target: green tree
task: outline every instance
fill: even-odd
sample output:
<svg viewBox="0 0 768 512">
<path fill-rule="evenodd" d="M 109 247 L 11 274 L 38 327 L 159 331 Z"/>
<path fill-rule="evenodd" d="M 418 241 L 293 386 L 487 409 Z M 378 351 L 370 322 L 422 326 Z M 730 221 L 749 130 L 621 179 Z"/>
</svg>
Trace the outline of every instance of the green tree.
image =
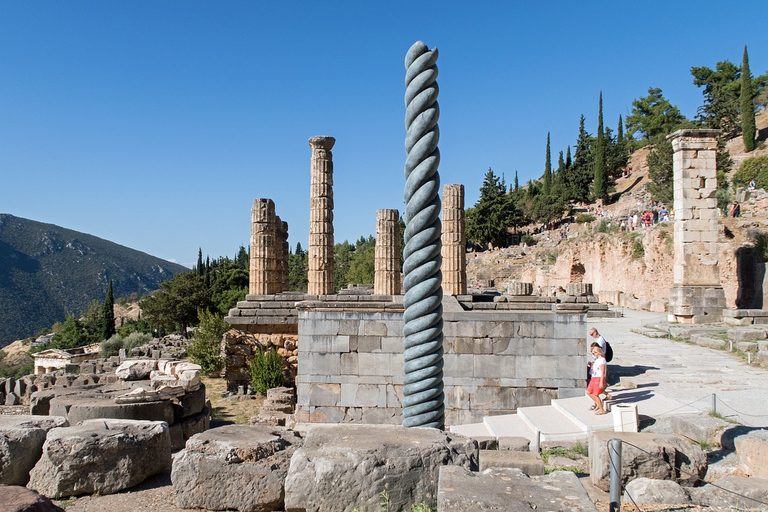
<svg viewBox="0 0 768 512">
<path fill-rule="evenodd" d="M 201 366 L 204 375 L 209 375 L 222 369 L 224 365 L 224 360 L 221 354 L 221 341 L 224 334 L 229 328 L 228 324 L 224 321 L 222 317 L 204 310 L 200 310 L 198 314 L 200 325 L 193 335 L 193 339 L 188 349 L 191 361 Z"/>
<path fill-rule="evenodd" d="M 146 320 L 157 329 L 162 332 L 178 327 L 186 337 L 187 328 L 197 322 L 197 313 L 199 309 L 211 310 L 212 304 L 208 294 L 203 277 L 194 272 L 185 272 L 175 275 L 170 279 L 160 284 L 160 289 L 142 299 L 140 305 Z"/>
<path fill-rule="evenodd" d="M 196 271 L 198 275 L 203 276 L 205 272 L 205 266 L 203 260 L 202 248 L 199 248 L 198 258 L 196 268 L 195 266 L 195 271 Z"/>
<path fill-rule="evenodd" d="M 107 340 L 113 336 L 116 332 L 114 310 L 114 304 L 113 283 L 111 279 L 109 281 L 107 295 L 103 306 L 102 319 L 103 326 L 101 336 L 101 340 Z"/>
<path fill-rule="evenodd" d="M 550 139 L 550 133 L 548 131 L 546 145 L 545 168 L 543 178 L 543 185 L 545 194 L 549 194 L 551 190 L 552 184 L 552 169 L 551 162 Z"/>
<path fill-rule="evenodd" d="M 740 127 L 738 122 L 739 118 L 740 68 L 726 60 L 717 63 L 715 71 L 705 66 L 691 67 L 694 86 L 703 87 L 704 103 L 698 110 L 697 119 L 708 128 L 722 129 L 727 132 L 737 132 Z"/>
<path fill-rule="evenodd" d="M 646 142 L 658 141 L 664 136 L 674 131 L 682 125 L 686 120 L 677 107 L 672 105 L 663 95 L 661 89 L 650 87 L 648 91 L 648 96 L 642 97 L 633 101 L 633 108 L 631 114 L 626 118 L 627 136 L 634 137 L 638 132 Z"/>
<path fill-rule="evenodd" d="M 302 250 L 300 243 L 297 243 L 294 252 L 289 254 L 288 268 L 289 276 L 289 291 L 307 292 L 308 287 L 308 254 Z"/>
<path fill-rule="evenodd" d="M 667 204 L 671 204 L 673 197 L 673 150 L 671 141 L 664 140 L 655 145 L 652 151 L 648 155 L 647 160 L 650 181 L 647 186 L 647 188 L 651 194 L 652 199 Z"/>
<path fill-rule="evenodd" d="M 489 167 L 480 190 L 480 197 L 474 207 L 466 209 L 466 231 L 468 240 L 483 245 L 489 243 L 499 246 L 503 245 L 506 237 L 507 228 L 513 215 L 514 206 L 508 198 L 504 179 L 496 176 L 491 168 Z"/>
<path fill-rule="evenodd" d="M 592 165 L 591 151 L 590 147 L 592 138 L 589 133 L 585 130 L 585 119 L 583 115 L 580 117 L 579 132 L 572 163 L 568 166 L 568 157 L 566 157 L 566 166 L 568 169 L 566 175 L 565 192 L 565 196 L 569 201 L 586 202 L 589 200 L 590 185 L 594 176 Z M 567 155 L 571 155 L 569 150 Z"/>
<path fill-rule="evenodd" d="M 347 275 L 347 281 L 351 284 L 373 284 L 375 275 L 375 239 L 370 236 L 368 240 L 362 239 L 356 245 L 353 256 Z"/>
<path fill-rule="evenodd" d="M 606 146 L 603 129 L 603 111 L 602 92 L 600 92 L 599 101 L 598 128 L 593 158 L 594 158 L 594 165 L 593 194 L 596 199 L 603 200 L 607 200 L 608 196 L 608 180 L 606 164 Z"/>
<path fill-rule="evenodd" d="M 51 348 L 68 349 L 79 347 L 86 345 L 88 341 L 85 335 L 81 322 L 73 315 L 67 315 L 65 321 L 61 327 L 61 331 L 54 336 L 50 344 Z"/>
<path fill-rule="evenodd" d="M 756 124 L 753 101 L 752 80 L 748 59 L 747 46 L 745 45 L 744 50 L 740 81 L 740 100 L 741 120 L 742 136 L 746 152 L 752 152 L 756 146 L 755 140 L 756 130 Z"/>
</svg>

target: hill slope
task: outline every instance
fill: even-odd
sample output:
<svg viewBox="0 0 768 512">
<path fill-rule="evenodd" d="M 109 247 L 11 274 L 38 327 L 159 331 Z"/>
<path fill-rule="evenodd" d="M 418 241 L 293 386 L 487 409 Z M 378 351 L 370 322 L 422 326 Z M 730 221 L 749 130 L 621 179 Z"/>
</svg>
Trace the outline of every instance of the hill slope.
<svg viewBox="0 0 768 512">
<path fill-rule="evenodd" d="M 115 297 L 127 296 L 135 292 L 142 295 L 158 288 L 160 283 L 178 273 L 188 270 L 184 267 L 96 237 L 50 224 L 42 223 L 5 214 L 0 214 L 0 348 L 16 339 L 33 335 L 42 328 L 64 320 L 67 314 L 80 314 L 93 300 L 104 301 L 109 283 L 112 278 Z"/>
</svg>

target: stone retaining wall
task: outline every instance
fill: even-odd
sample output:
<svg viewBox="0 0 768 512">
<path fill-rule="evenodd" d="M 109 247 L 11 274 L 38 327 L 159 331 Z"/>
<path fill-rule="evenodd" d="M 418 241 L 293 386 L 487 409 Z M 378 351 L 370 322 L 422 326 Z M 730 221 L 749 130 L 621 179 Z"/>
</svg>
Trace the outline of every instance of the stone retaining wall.
<svg viewBox="0 0 768 512">
<path fill-rule="evenodd" d="M 444 297 L 444 373 L 446 425 L 481 421 L 483 416 L 515 412 L 518 407 L 550 404 L 551 399 L 583 394 L 586 353 L 586 315 L 582 312 L 465 310 L 454 297 Z M 402 420 L 403 379 L 402 340 L 402 304 L 384 302 L 363 304 L 355 303 L 299 302 L 299 333 L 296 420 L 307 422 L 351 422 L 399 424 Z"/>
</svg>

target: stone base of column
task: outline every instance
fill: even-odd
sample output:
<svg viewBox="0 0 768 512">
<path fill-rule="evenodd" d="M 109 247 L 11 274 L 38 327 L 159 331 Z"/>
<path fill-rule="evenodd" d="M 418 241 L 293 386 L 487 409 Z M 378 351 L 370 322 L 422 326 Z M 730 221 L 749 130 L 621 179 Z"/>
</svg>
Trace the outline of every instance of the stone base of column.
<svg viewBox="0 0 768 512">
<path fill-rule="evenodd" d="M 689 324 L 699 324 L 722 322 L 722 311 L 726 305 L 724 289 L 720 286 L 688 285 L 675 285 L 670 291 L 668 321 Z"/>
</svg>

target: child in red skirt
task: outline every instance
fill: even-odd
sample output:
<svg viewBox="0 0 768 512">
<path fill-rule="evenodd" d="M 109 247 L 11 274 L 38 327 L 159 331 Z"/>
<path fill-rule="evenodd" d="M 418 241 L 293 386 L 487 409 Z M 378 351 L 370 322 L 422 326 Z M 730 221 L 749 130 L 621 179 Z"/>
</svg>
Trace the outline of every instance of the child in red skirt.
<svg viewBox="0 0 768 512">
<path fill-rule="evenodd" d="M 590 409 L 596 411 L 595 415 L 605 415 L 606 411 L 601 400 L 599 395 L 604 393 L 606 387 L 607 365 L 604 355 L 603 350 L 595 344 L 591 348 L 591 352 L 595 358 L 591 367 L 591 378 L 587 387 L 586 394 L 593 400 L 594 404 Z"/>
</svg>

